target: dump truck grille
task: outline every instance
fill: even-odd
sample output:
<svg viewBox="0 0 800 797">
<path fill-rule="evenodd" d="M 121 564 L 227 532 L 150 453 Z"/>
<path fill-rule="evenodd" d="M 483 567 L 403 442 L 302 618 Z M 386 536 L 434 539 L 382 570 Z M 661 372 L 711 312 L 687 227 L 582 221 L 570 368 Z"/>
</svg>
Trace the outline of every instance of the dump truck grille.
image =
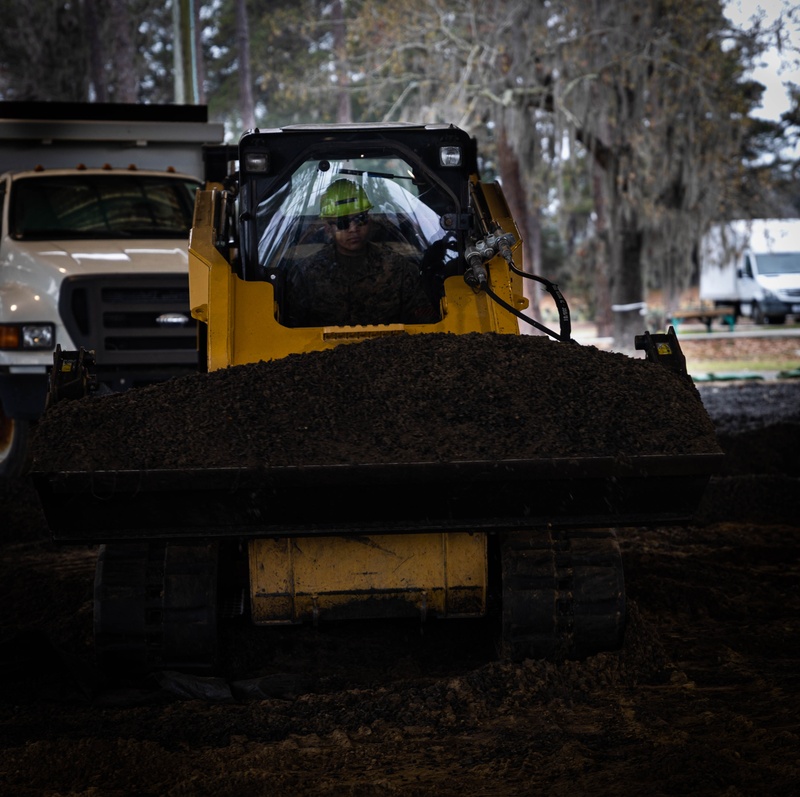
<svg viewBox="0 0 800 797">
<path fill-rule="evenodd" d="M 179 274 L 153 275 L 134 274 L 70 277 L 63 282 L 60 299 L 60 313 L 75 346 L 94 350 L 98 380 L 113 384 L 115 390 L 150 383 L 197 370 L 197 323 L 190 315 L 188 276 Z"/>
</svg>

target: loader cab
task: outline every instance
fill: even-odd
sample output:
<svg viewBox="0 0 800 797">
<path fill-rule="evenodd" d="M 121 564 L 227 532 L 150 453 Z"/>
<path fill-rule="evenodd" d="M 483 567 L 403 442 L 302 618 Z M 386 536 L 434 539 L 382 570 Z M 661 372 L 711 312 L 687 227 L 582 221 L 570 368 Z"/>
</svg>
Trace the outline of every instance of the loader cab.
<svg viewBox="0 0 800 797">
<path fill-rule="evenodd" d="M 345 180 L 367 196 L 363 221 L 370 251 L 405 261 L 437 313 L 446 277 L 462 272 L 470 178 L 476 171 L 475 143 L 462 131 L 452 126 L 378 125 L 340 126 L 322 128 L 306 125 L 244 134 L 239 147 L 240 183 L 239 197 L 240 247 L 239 276 L 245 280 L 267 281 L 274 286 L 276 320 L 285 324 L 292 275 L 310 261 L 327 259 L 334 250 L 335 222 L 324 200 L 334 183 Z M 383 323 L 370 320 L 361 323 Z"/>
</svg>

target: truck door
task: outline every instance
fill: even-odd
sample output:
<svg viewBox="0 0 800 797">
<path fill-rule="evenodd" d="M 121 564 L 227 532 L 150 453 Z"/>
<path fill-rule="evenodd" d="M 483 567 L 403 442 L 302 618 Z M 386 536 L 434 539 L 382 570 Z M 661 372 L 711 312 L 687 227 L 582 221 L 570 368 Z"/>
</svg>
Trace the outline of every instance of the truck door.
<svg viewBox="0 0 800 797">
<path fill-rule="evenodd" d="M 755 278 L 751 253 L 747 253 L 743 256 L 742 265 L 738 270 L 737 279 L 737 285 L 740 302 L 743 304 L 742 311 L 744 315 L 752 315 L 752 302 L 759 297 L 756 296 L 757 284 Z"/>
</svg>

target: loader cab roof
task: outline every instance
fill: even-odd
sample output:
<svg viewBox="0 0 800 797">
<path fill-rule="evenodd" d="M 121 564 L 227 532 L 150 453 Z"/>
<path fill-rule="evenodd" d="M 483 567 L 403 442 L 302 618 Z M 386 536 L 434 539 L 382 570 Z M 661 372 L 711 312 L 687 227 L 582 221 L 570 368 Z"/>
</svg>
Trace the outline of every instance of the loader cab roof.
<svg viewBox="0 0 800 797">
<path fill-rule="evenodd" d="M 331 158 L 382 156 L 395 152 L 413 165 L 419 177 L 425 175 L 446 186 L 459 197 L 465 192 L 468 176 L 478 174 L 476 142 L 468 133 L 452 125 L 420 125 L 405 123 L 370 123 L 365 124 L 311 125 L 293 125 L 277 129 L 251 131 L 242 135 L 239 144 L 239 162 L 241 183 L 256 179 L 268 184 L 283 175 L 297 163 L 315 159 L 322 161 Z"/>
</svg>

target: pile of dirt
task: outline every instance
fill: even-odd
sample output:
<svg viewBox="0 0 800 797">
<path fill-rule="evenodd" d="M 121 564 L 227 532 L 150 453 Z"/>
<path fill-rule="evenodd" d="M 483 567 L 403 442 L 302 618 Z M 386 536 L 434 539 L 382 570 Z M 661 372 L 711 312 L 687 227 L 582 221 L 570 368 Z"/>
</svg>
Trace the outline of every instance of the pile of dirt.
<svg viewBox="0 0 800 797">
<path fill-rule="evenodd" d="M 587 346 L 557 343 L 545 337 L 471 333 L 466 335 L 395 335 L 344 346 L 182 378 L 127 393 L 58 404 L 47 413 L 39 426 L 34 449 L 36 471 L 227 467 L 519 459 L 566 456 L 627 456 L 643 454 L 692 454 L 718 451 L 714 428 L 690 379 L 656 364 Z"/>
<path fill-rule="evenodd" d="M 700 385 L 699 394 L 716 428 L 719 444 L 725 455 L 717 473 L 712 477 L 696 515 L 697 522 L 706 524 L 730 519 L 766 523 L 794 523 L 800 516 L 800 489 L 797 484 L 800 473 L 800 379 L 784 381 L 739 381 Z"/>
<path fill-rule="evenodd" d="M 702 385 L 698 391 L 723 445 L 726 472 L 712 478 L 703 522 L 683 527 L 619 529 L 628 599 L 628 624 L 622 649 L 577 662 L 498 662 L 492 624 L 474 620 L 357 622 L 268 629 L 238 626 L 226 629 L 223 646 L 240 680 L 231 683 L 158 674 L 146 688 L 110 688 L 94 669 L 92 634 L 92 577 L 96 547 L 57 546 L 50 541 L 37 497 L 26 479 L 0 487 L 0 751 L 0 793 L 24 797 L 51 795 L 157 795 L 414 797 L 554 795 L 740 795 L 797 791 L 800 696 L 797 662 L 800 657 L 800 527 L 798 459 L 800 455 L 800 383 Z M 192 419 L 202 436 L 219 430 L 220 410 L 210 405 Z M 77 441 L 64 435 L 51 461 L 69 464 Z M 646 363 L 632 369 L 606 357 L 600 361 L 634 381 Z M 91 400 L 99 407 L 126 408 L 121 396 Z M 108 428 L 99 439 L 114 449 L 126 444 Z M 483 390 L 478 408 L 509 396 Z M 235 373 L 219 390 L 246 388 Z M 422 360 L 420 380 L 429 373 L 430 361 Z M 173 421 L 181 413 L 162 408 Z M 611 410 L 597 405 L 598 418 Z M 677 390 L 669 374 L 668 394 Z"/>
</svg>

